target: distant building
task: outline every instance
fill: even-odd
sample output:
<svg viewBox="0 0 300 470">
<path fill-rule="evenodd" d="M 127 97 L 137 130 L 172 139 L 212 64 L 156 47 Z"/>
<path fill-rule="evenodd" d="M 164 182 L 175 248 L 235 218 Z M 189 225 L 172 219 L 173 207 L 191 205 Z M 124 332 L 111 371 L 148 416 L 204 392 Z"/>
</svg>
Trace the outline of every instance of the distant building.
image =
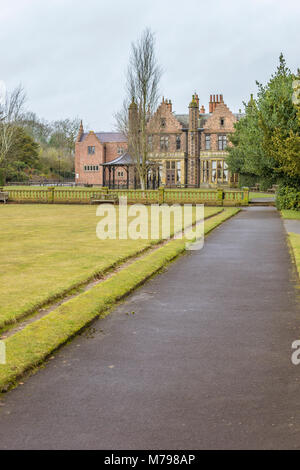
<svg viewBox="0 0 300 470">
<path fill-rule="evenodd" d="M 103 169 L 102 164 L 111 161 L 124 154 L 127 149 L 127 139 L 121 133 L 115 132 L 94 132 L 84 133 L 82 122 L 81 123 L 75 146 L 75 182 L 83 184 L 103 185 Z M 124 170 L 120 168 L 120 170 L 116 172 L 115 179 L 116 184 L 126 181 Z"/>
<path fill-rule="evenodd" d="M 148 137 L 149 159 L 153 162 L 153 166 L 149 173 L 149 187 L 166 186 L 213 187 L 219 185 L 238 184 L 238 175 L 229 173 L 225 160 L 227 155 L 228 135 L 234 131 L 234 124 L 243 115 L 232 113 L 223 100 L 223 95 L 210 95 L 209 112 L 205 112 L 204 106 L 199 107 L 199 100 L 198 95 L 194 94 L 187 114 L 173 114 L 171 101 L 163 99 L 157 110 L 148 123 Z M 75 159 L 76 182 L 103 185 L 126 185 L 133 187 L 137 184 L 127 147 L 126 139 L 122 134 L 114 132 L 108 133 L 84 133 L 81 125 L 76 144 Z M 129 121 L 136 106 L 134 102 L 130 106 Z"/>
</svg>

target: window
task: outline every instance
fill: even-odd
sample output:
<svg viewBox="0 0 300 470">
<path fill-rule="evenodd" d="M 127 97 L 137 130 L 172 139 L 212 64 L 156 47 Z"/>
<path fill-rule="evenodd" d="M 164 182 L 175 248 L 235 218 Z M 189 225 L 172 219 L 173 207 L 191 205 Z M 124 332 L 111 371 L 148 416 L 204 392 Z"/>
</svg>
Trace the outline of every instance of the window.
<svg viewBox="0 0 300 470">
<path fill-rule="evenodd" d="M 161 127 L 164 128 L 166 127 L 166 119 L 165 118 L 161 118 L 160 123 L 161 123 Z"/>
<path fill-rule="evenodd" d="M 220 180 L 222 179 L 222 163 L 223 162 L 219 161 L 217 163 L 217 179 Z"/>
<path fill-rule="evenodd" d="M 119 177 L 123 177 L 123 171 L 118 171 L 118 175 Z"/>
<path fill-rule="evenodd" d="M 206 136 L 205 134 L 205 148 L 206 150 L 210 150 L 211 146 L 211 136 L 207 134 Z"/>
<path fill-rule="evenodd" d="M 181 146 L 181 140 L 180 136 L 176 136 L 176 150 L 180 150 Z"/>
<path fill-rule="evenodd" d="M 217 177 L 216 173 L 217 163 L 216 161 L 212 161 L 212 182 L 216 182 Z"/>
<path fill-rule="evenodd" d="M 84 171 L 99 171 L 99 165 L 85 165 L 84 167 Z"/>
<path fill-rule="evenodd" d="M 148 137 L 148 147 L 151 152 L 153 149 L 153 137 L 154 136 L 150 135 Z"/>
<path fill-rule="evenodd" d="M 180 161 L 177 161 L 177 165 L 176 163 L 177 169 L 177 182 L 180 183 L 181 181 L 181 165 Z"/>
<path fill-rule="evenodd" d="M 223 176 L 223 180 L 224 182 L 228 182 L 228 166 L 226 162 L 224 161 L 223 163 L 224 167 Z"/>
<path fill-rule="evenodd" d="M 90 155 L 95 154 L 95 146 L 88 146 L 88 154 Z"/>
<path fill-rule="evenodd" d="M 202 163 L 202 176 L 203 182 L 209 182 L 209 161 L 205 160 Z"/>
<path fill-rule="evenodd" d="M 118 147 L 117 153 L 119 154 L 117 155 L 122 155 L 124 153 L 124 149 L 122 147 Z"/>
<path fill-rule="evenodd" d="M 226 147 L 227 143 L 227 139 L 226 135 L 219 135 L 218 138 L 218 150 L 224 150 Z"/>
<path fill-rule="evenodd" d="M 167 151 L 168 150 L 169 140 L 168 136 L 161 136 L 160 139 L 160 149 L 163 150 Z"/>
<path fill-rule="evenodd" d="M 223 127 L 224 127 L 225 121 L 225 120 L 222 116 L 220 119 L 220 126 Z"/>
</svg>

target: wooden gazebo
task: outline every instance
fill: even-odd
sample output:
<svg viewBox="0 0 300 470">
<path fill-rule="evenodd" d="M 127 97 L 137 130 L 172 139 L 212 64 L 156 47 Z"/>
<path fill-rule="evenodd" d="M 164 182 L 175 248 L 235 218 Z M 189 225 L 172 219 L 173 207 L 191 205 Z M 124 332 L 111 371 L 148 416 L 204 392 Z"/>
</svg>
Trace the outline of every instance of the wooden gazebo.
<svg viewBox="0 0 300 470">
<path fill-rule="evenodd" d="M 130 168 L 132 168 L 134 177 L 132 182 L 135 190 L 138 187 L 137 182 L 135 164 L 130 154 L 126 152 L 112 161 L 101 164 L 103 171 L 103 186 L 108 186 L 108 188 L 115 188 L 115 173 L 118 168 L 121 168 L 125 170 L 127 175 L 126 182 L 127 180 L 127 189 L 130 185 Z M 151 187 L 154 189 L 160 186 L 160 177 L 156 162 L 151 162 L 152 170 L 152 175 L 147 175 L 147 188 Z"/>
</svg>

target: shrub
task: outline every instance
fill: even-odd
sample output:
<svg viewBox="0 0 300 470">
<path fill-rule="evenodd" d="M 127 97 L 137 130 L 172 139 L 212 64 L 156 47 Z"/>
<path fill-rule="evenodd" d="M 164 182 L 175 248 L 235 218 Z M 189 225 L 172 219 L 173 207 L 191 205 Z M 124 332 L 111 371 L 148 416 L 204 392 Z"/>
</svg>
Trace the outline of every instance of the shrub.
<svg viewBox="0 0 300 470">
<path fill-rule="evenodd" d="M 276 207 L 280 210 L 285 209 L 289 209 L 300 210 L 300 192 L 295 188 L 287 186 L 280 186 L 276 194 Z"/>
</svg>

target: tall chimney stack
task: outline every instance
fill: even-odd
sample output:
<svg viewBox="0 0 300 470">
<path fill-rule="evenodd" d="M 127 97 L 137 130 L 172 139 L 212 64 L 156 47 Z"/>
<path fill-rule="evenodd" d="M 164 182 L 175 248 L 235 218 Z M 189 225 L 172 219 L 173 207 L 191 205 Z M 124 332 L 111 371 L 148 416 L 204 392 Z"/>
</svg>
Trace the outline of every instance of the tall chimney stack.
<svg viewBox="0 0 300 470">
<path fill-rule="evenodd" d="M 213 110 L 212 95 L 210 95 L 209 109 L 209 113 L 212 113 L 213 111 Z"/>
<path fill-rule="evenodd" d="M 84 132 L 82 120 L 81 119 L 79 130 L 76 141 L 79 142 L 80 142 L 82 136 Z"/>
</svg>

